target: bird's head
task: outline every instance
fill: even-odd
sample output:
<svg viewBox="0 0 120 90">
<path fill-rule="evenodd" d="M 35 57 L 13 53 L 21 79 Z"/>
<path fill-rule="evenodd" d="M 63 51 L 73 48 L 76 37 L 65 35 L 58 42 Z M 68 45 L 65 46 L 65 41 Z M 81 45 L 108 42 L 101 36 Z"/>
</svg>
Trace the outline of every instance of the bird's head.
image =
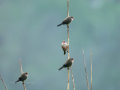
<svg viewBox="0 0 120 90">
<path fill-rule="evenodd" d="M 28 73 L 25 74 L 28 75 Z"/>
<path fill-rule="evenodd" d="M 64 40 L 62 43 L 66 43 Z"/>
<path fill-rule="evenodd" d="M 63 45 L 67 45 L 67 42 L 63 41 L 62 44 Z"/>
<path fill-rule="evenodd" d="M 72 58 L 70 58 L 70 60 L 75 60 Z"/>
<path fill-rule="evenodd" d="M 70 16 L 72 20 L 75 19 L 71 16 Z"/>
<path fill-rule="evenodd" d="M 28 76 L 28 73 L 26 72 L 25 71 L 24 75 Z"/>
</svg>

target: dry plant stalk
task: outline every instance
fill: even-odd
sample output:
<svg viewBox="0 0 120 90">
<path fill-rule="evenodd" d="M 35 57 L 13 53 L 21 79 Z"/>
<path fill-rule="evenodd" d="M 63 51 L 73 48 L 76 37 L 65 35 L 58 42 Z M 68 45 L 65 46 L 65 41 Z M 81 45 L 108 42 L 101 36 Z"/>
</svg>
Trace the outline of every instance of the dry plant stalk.
<svg viewBox="0 0 120 90">
<path fill-rule="evenodd" d="M 69 18 L 69 0 L 67 2 L 67 15 Z"/>
<path fill-rule="evenodd" d="M 91 90 L 92 90 L 92 49 L 91 51 Z"/>
<path fill-rule="evenodd" d="M 68 70 L 68 88 L 67 89 L 69 90 L 69 67 Z"/>
<path fill-rule="evenodd" d="M 19 61 L 20 61 L 20 66 L 21 74 L 23 74 L 21 62 L 21 57 Z M 25 90 L 26 90 L 25 86 L 24 81 L 22 81 L 24 89 Z"/>
<path fill-rule="evenodd" d="M 67 25 L 67 29 L 68 41 L 68 60 L 69 58 L 69 25 Z M 69 17 L 69 0 L 67 0 L 67 17 Z M 75 90 L 74 78 L 73 77 L 72 69 L 71 67 L 71 72 L 72 76 L 73 86 L 74 90 Z M 68 70 L 68 90 L 69 90 L 69 68 Z"/>
<path fill-rule="evenodd" d="M 1 74 L 0 77 L 6 89 L 7 90 L 8 90 L 6 84 L 5 86 L 4 79 L 3 81 Z"/>
<path fill-rule="evenodd" d="M 21 57 L 19 61 L 20 61 L 20 66 L 21 74 L 23 74 L 21 62 Z"/>
<path fill-rule="evenodd" d="M 69 25 L 67 25 L 67 29 L 68 41 L 68 60 L 69 58 Z M 67 17 L 69 17 L 69 0 L 67 0 Z M 69 90 L 69 67 L 68 70 L 68 83 L 67 90 Z"/>
<path fill-rule="evenodd" d="M 82 47 L 83 56 L 85 68 L 86 76 L 87 84 L 88 90 L 89 90 L 88 78 L 87 74 L 86 65 L 85 61 L 83 48 Z"/>
<path fill-rule="evenodd" d="M 69 58 L 69 25 L 67 25 L 67 29 L 68 41 L 68 60 Z M 67 17 L 69 17 L 69 0 L 67 2 Z"/>
<path fill-rule="evenodd" d="M 67 25 L 67 29 L 68 41 L 68 60 L 69 58 L 69 25 Z M 67 89 L 69 90 L 69 67 L 68 70 L 68 85 Z M 69 1 L 70 0 L 68 0 L 68 1 Z"/>
<path fill-rule="evenodd" d="M 67 29 L 68 39 L 68 60 L 69 58 L 69 25 L 67 25 Z M 68 90 L 69 90 L 69 67 L 68 69 Z"/>
<path fill-rule="evenodd" d="M 74 78 L 73 79 L 72 67 L 71 68 L 71 72 L 72 76 L 73 86 L 74 90 L 75 90 Z"/>
</svg>

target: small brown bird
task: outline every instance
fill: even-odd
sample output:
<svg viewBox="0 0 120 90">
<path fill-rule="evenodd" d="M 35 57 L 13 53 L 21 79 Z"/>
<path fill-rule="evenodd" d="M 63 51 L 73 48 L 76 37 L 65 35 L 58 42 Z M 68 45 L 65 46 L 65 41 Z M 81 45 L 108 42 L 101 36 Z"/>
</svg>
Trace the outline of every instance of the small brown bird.
<svg viewBox="0 0 120 90">
<path fill-rule="evenodd" d="M 73 62 L 73 60 L 75 59 L 71 58 L 69 59 L 64 63 L 62 67 L 57 70 L 61 70 L 62 68 L 66 68 L 67 67 L 68 68 L 72 66 Z"/>
<path fill-rule="evenodd" d="M 24 73 L 23 73 L 15 83 L 19 82 L 20 81 L 25 81 L 27 79 L 28 75 L 28 73 L 26 72 Z"/>
<path fill-rule="evenodd" d="M 66 51 L 68 47 L 67 42 L 63 41 L 61 45 L 61 47 L 63 50 L 64 52 L 64 56 L 66 53 Z"/>
<path fill-rule="evenodd" d="M 68 17 L 60 24 L 56 26 L 60 26 L 66 24 L 67 25 L 71 23 L 74 18 L 71 16 Z"/>
</svg>

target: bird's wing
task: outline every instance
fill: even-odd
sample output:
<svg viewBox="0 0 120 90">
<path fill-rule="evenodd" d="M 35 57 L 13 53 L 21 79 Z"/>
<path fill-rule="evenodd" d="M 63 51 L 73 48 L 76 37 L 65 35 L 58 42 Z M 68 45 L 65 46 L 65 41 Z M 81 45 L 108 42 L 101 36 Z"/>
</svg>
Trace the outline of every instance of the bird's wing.
<svg viewBox="0 0 120 90">
<path fill-rule="evenodd" d="M 64 64 L 63 66 L 67 67 L 69 63 L 68 59 Z"/>
<path fill-rule="evenodd" d="M 20 81 L 23 81 L 27 79 L 27 75 L 26 77 L 23 73 L 19 78 Z"/>
<path fill-rule="evenodd" d="M 19 80 L 20 81 L 22 81 L 22 77 L 20 75 Z"/>
<path fill-rule="evenodd" d="M 65 68 L 67 65 L 66 61 L 63 65 Z"/>
<path fill-rule="evenodd" d="M 69 17 L 68 17 L 61 23 L 65 24 L 69 24 L 71 22 L 71 18 Z"/>
</svg>

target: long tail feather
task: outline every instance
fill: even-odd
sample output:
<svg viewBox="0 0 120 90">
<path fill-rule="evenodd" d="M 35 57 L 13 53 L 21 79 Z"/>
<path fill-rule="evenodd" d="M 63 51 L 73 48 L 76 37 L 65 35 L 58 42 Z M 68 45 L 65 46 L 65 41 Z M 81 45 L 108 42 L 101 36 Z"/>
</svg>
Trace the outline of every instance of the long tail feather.
<svg viewBox="0 0 120 90">
<path fill-rule="evenodd" d="M 62 24 L 62 23 L 58 25 L 56 26 L 61 26 Z"/>
<path fill-rule="evenodd" d="M 62 66 L 62 67 L 58 69 L 60 70 L 64 67 Z"/>
<path fill-rule="evenodd" d="M 19 82 L 19 81 L 18 79 L 15 83 Z"/>
<path fill-rule="evenodd" d="M 64 56 L 66 53 L 66 51 L 64 51 Z"/>
</svg>

